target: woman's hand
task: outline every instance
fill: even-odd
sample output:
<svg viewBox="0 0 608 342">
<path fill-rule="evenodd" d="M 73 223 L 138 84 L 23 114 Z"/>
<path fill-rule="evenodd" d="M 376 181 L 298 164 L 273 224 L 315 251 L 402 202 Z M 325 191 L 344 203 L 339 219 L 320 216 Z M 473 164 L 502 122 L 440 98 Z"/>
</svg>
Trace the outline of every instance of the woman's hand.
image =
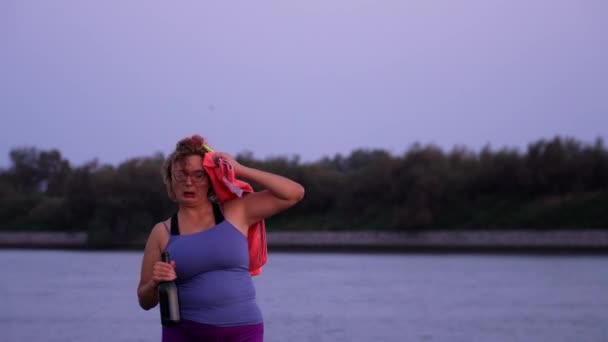
<svg viewBox="0 0 608 342">
<path fill-rule="evenodd" d="M 169 263 L 158 261 L 153 265 L 153 270 L 152 281 L 157 285 L 162 282 L 175 280 L 177 278 L 175 270 L 175 264 L 174 260 Z"/>
<path fill-rule="evenodd" d="M 213 154 L 213 159 L 216 165 L 219 165 L 221 159 L 229 163 L 232 167 L 235 173 L 235 175 L 239 175 L 240 171 L 243 167 L 240 163 L 235 160 L 230 154 L 222 152 L 215 152 L 214 156 Z"/>
</svg>

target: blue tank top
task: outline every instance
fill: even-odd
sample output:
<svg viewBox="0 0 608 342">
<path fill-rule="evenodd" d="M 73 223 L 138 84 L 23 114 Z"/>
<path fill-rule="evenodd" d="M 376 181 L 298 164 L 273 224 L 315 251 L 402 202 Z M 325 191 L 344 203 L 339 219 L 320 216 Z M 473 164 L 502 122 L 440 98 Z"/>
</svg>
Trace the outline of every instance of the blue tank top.
<svg viewBox="0 0 608 342">
<path fill-rule="evenodd" d="M 202 232 L 184 235 L 171 235 L 166 249 L 170 254 L 171 260 L 175 261 L 181 313 L 182 319 L 218 326 L 229 326 L 256 324 L 264 322 L 261 313 L 256 301 L 256 294 L 253 282 L 249 272 L 249 258 L 247 238 L 235 227 L 229 221 L 224 220 L 218 224 Z"/>
</svg>

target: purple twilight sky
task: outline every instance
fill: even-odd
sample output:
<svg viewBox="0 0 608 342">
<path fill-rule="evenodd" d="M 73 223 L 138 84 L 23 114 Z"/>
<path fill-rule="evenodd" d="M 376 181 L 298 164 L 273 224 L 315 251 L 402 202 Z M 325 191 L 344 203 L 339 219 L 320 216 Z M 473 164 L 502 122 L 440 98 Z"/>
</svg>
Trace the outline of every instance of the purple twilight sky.
<svg viewBox="0 0 608 342">
<path fill-rule="evenodd" d="M 561 134 L 592 143 L 597 137 L 608 138 L 608 2 L 604 0 L 538 0 L 384 1 L 380 0 L 240 1 L 162 1 L 0 0 L 0 168 L 9 166 L 8 152 L 13 147 L 34 146 L 40 149 L 56 148 L 75 165 L 97 158 L 102 162 L 116 164 L 131 157 L 169 152 L 179 138 L 196 133 L 207 136 L 214 148 L 235 154 L 249 149 L 257 157 L 300 155 L 305 162 L 361 148 L 381 148 L 399 155 L 415 142 L 436 144 L 448 150 L 457 145 L 477 149 L 483 146 L 523 148 L 532 141 Z"/>
</svg>

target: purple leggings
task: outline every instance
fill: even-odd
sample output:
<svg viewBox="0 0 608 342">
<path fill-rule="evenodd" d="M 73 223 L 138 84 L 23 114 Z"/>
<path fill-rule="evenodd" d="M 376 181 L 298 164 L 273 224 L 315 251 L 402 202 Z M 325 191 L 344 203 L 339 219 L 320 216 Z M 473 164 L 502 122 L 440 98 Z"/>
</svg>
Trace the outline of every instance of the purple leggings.
<svg viewBox="0 0 608 342">
<path fill-rule="evenodd" d="M 224 327 L 204 324 L 187 320 L 183 320 L 175 326 L 169 327 L 162 326 L 162 342 L 263 342 L 263 336 L 264 328 L 263 323 L 250 325 L 232 326 Z"/>
</svg>

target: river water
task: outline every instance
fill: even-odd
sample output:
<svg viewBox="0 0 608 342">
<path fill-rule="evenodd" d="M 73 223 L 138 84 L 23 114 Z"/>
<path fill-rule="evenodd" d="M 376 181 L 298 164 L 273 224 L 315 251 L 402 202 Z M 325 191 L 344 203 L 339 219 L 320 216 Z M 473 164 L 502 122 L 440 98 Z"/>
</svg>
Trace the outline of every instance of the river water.
<svg viewBox="0 0 608 342">
<path fill-rule="evenodd" d="M 571 256 L 383 254 L 271 253 L 263 275 L 254 278 L 260 306 L 265 319 L 265 342 L 367 341 L 608 341 L 608 256 Z M 0 282 L 0 342 L 29 341 L 64 342 L 75 341 L 160 341 L 159 309 L 144 311 L 139 308 L 136 295 L 141 253 L 31 250 L 0 250 L 0 259 L 3 270 Z"/>
</svg>

